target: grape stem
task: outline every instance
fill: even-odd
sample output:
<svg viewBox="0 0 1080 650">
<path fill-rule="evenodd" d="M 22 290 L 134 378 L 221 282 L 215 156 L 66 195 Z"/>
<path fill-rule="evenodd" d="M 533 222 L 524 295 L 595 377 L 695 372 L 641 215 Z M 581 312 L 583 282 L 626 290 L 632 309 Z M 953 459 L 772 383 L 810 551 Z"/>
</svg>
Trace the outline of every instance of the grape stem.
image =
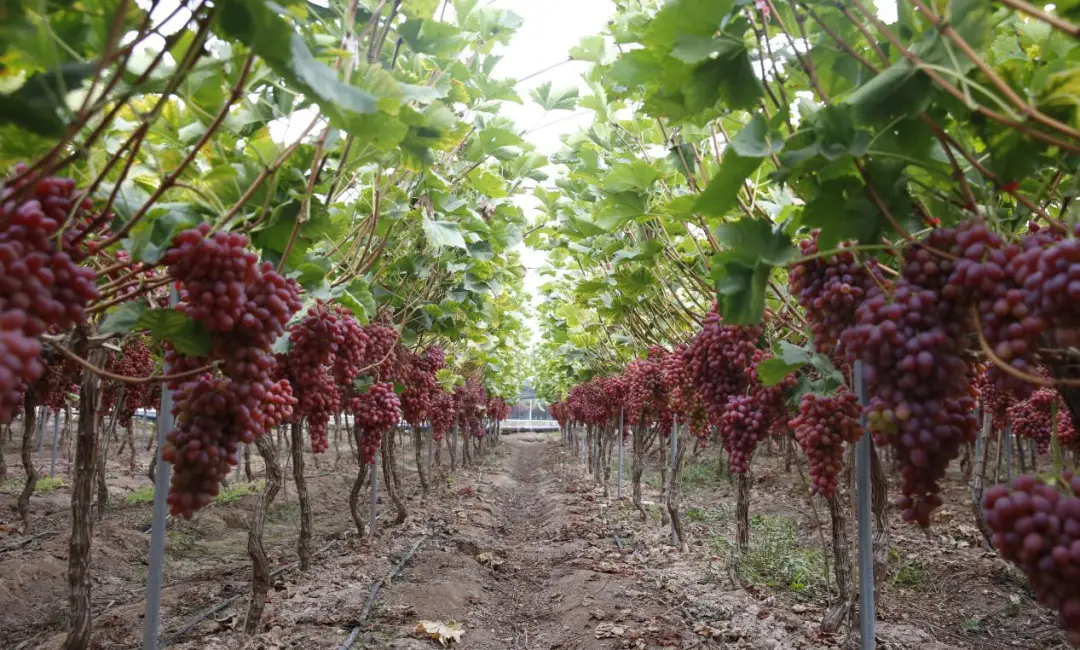
<svg viewBox="0 0 1080 650">
<path fill-rule="evenodd" d="M 994 364 L 1010 375 L 1024 381 L 1041 387 L 1052 388 L 1061 386 L 1072 387 L 1080 387 L 1080 380 L 1059 379 L 1059 380 L 1047 379 L 1026 373 L 1010 365 L 995 354 L 985 337 L 977 308 L 973 305 L 971 309 L 977 337 L 982 351 Z"/>
<path fill-rule="evenodd" d="M 81 365 L 88 370 L 106 379 L 129 384 L 139 384 L 154 383 L 186 378 L 207 372 L 214 368 L 214 364 L 210 364 L 194 369 L 172 374 L 152 375 L 144 377 L 134 377 L 115 374 L 96 366 L 88 360 L 84 359 L 72 351 L 61 345 L 53 346 L 65 356 Z"/>
</svg>

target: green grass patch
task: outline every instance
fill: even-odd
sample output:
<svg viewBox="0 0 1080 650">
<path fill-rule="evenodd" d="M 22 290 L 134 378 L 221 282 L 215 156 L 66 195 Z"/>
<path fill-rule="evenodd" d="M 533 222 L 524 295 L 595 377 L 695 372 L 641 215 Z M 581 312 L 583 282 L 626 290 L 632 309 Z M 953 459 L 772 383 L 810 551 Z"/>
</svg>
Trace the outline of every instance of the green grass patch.
<svg viewBox="0 0 1080 650">
<path fill-rule="evenodd" d="M 824 593 L 827 588 L 825 577 L 825 562 L 820 548 L 801 545 L 798 540 L 796 519 L 790 516 L 776 515 L 758 515 L 750 517 L 750 542 L 748 552 L 739 559 L 739 571 L 742 579 L 756 585 L 789 592 L 800 598 L 811 598 Z M 726 537 L 714 536 L 708 541 L 714 554 L 727 556 L 731 551 L 734 542 Z"/>
<path fill-rule="evenodd" d="M 126 504 L 130 506 L 138 505 L 146 503 L 152 503 L 154 499 L 154 486 L 152 485 L 138 488 L 126 496 L 125 499 Z"/>
<path fill-rule="evenodd" d="M 253 482 L 243 482 L 235 483 L 220 492 L 214 499 L 215 504 L 224 505 L 237 501 L 247 495 L 261 492 L 265 486 L 265 480 L 261 479 Z"/>
<path fill-rule="evenodd" d="M 51 477 L 39 477 L 34 490 L 34 494 L 52 492 L 67 485 L 64 479 L 60 477 Z M 0 493 L 15 496 L 20 495 L 25 484 L 25 478 L 24 476 L 10 478 L 0 485 Z"/>
<path fill-rule="evenodd" d="M 925 580 L 924 568 L 914 554 L 908 556 L 902 555 L 894 548 L 889 550 L 889 582 L 894 586 L 904 588 L 916 588 L 923 584 Z"/>
<path fill-rule="evenodd" d="M 707 462 L 705 458 L 691 458 L 686 459 L 680 476 L 681 482 L 681 486 L 685 489 L 691 489 L 704 487 L 712 485 L 717 481 L 716 470 L 715 464 Z"/>
</svg>

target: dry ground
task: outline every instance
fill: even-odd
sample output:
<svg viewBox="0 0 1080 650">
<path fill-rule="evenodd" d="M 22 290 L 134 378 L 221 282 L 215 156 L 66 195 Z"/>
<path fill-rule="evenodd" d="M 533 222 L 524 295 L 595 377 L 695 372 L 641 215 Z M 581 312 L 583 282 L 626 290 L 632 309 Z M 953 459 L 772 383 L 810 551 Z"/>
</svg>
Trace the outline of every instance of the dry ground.
<svg viewBox="0 0 1080 650">
<path fill-rule="evenodd" d="M 682 555 L 669 545 L 667 529 L 659 521 L 657 472 L 646 472 L 646 500 L 653 517 L 645 523 L 627 501 L 609 497 L 559 445 L 557 436 L 525 434 L 504 437 L 478 465 L 444 478 L 427 499 L 412 489 L 407 523 L 391 528 L 383 523 L 375 540 L 357 539 L 346 502 L 355 468 L 347 452 L 336 469 L 332 450 L 316 469 L 308 456 L 307 475 L 315 512 L 314 567 L 305 574 L 291 568 L 276 579 L 263 620 L 264 631 L 250 639 L 241 634 L 250 573 L 246 550 L 247 517 L 258 485 L 238 483 L 190 522 L 170 520 L 161 635 L 179 649 L 338 648 L 365 611 L 373 582 L 385 578 L 415 546 L 416 552 L 374 600 L 353 647 L 415 649 L 439 647 L 414 631 L 421 620 L 455 623 L 462 629 L 461 649 L 710 648 L 841 648 L 847 635 L 821 635 L 817 629 L 830 595 L 819 532 L 829 536 L 824 506 L 806 499 L 796 467 L 786 474 L 783 459 L 761 452 L 753 483 L 751 552 L 741 563 L 741 586 L 732 585 L 725 568 L 734 528 L 734 492 L 709 450 L 689 460 L 682 482 L 690 551 Z M 1049 612 L 1033 603 L 1020 575 L 981 546 L 969 509 L 970 492 L 955 475 L 946 504 L 928 536 L 894 521 L 889 570 L 881 585 L 878 647 L 922 650 L 1065 647 Z M 66 565 L 69 491 L 63 484 L 33 497 L 31 536 L 18 529 L 10 483 L 0 490 L 0 549 L 0 648 L 58 648 L 66 625 Z M 93 560 L 94 648 L 140 647 L 150 512 L 148 479 L 128 473 L 126 457 L 109 465 L 110 505 L 95 530 Z M 271 508 L 265 536 L 272 566 L 294 562 L 299 513 L 291 480 Z M 237 595 L 235 601 L 178 638 L 175 633 L 204 610 Z M 15 445 L 6 444 L 9 476 L 22 477 Z M 140 447 L 140 475 L 149 457 Z M 407 490 L 417 485 L 410 473 Z"/>
</svg>

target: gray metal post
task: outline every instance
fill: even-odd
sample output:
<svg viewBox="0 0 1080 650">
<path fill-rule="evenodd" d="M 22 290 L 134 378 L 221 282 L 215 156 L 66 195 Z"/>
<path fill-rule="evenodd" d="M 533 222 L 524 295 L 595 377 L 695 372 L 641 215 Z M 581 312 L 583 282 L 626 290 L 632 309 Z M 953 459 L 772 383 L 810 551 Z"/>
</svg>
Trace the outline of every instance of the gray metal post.
<svg viewBox="0 0 1080 650">
<path fill-rule="evenodd" d="M 623 462 L 623 451 L 624 429 L 624 409 L 621 409 L 620 412 L 618 436 L 618 469 L 617 498 L 621 500 L 622 496 Z"/>
<path fill-rule="evenodd" d="M 871 450 L 871 438 L 865 415 L 861 419 L 864 433 L 857 444 L 856 457 L 858 538 L 859 596 L 860 650 L 873 650 L 875 646 L 875 622 L 876 612 L 874 588 L 871 516 L 871 480 L 870 476 Z M 863 377 L 862 361 L 857 361 L 855 365 L 855 379 L 857 395 L 861 404 L 865 405 L 868 401 L 866 382 Z"/>
<path fill-rule="evenodd" d="M 161 592 L 163 583 L 164 560 L 166 535 L 167 497 L 170 482 L 171 464 L 162 458 L 163 444 L 173 425 L 173 392 L 163 385 L 160 408 L 156 418 L 157 431 L 156 460 L 156 471 L 154 489 L 154 497 L 147 583 L 147 605 L 144 622 L 143 650 L 157 650 L 160 621 Z M 176 306 L 179 296 L 174 288 L 170 297 L 170 306 Z"/>
<path fill-rule="evenodd" d="M 678 423 L 674 423 L 671 434 L 671 475 L 668 487 L 669 491 L 676 489 L 676 474 L 678 449 L 679 427 Z M 678 545 L 679 541 L 675 526 L 674 518 L 670 520 L 671 532 L 672 545 Z"/>
<path fill-rule="evenodd" d="M 51 455 L 50 470 L 50 478 L 55 478 L 55 471 L 58 447 L 59 436 L 58 438 L 61 414 L 58 410 L 54 415 L 54 425 Z"/>
<path fill-rule="evenodd" d="M 379 461 L 381 450 L 376 452 L 375 459 L 371 472 L 371 498 L 369 520 L 369 537 L 374 537 L 376 531 L 377 517 L 377 489 Z"/>
<path fill-rule="evenodd" d="M 1006 471 L 1007 482 L 1011 482 L 1011 472 L 1012 450 L 1013 446 L 1011 440 L 1011 429 L 1009 424 L 1006 424 L 1003 433 L 1003 444 L 1005 447 Z"/>
<path fill-rule="evenodd" d="M 594 431 L 593 442 L 593 469 L 596 476 L 599 477 L 600 471 L 599 446 L 599 440 L 600 434 L 598 429 Z"/>
</svg>

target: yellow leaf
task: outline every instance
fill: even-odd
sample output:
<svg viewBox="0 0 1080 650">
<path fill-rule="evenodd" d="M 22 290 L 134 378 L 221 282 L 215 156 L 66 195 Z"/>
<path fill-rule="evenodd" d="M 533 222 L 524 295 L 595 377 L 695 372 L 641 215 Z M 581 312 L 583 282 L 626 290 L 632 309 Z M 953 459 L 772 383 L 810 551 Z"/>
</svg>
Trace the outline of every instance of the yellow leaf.
<svg viewBox="0 0 1080 650">
<path fill-rule="evenodd" d="M 458 622 L 452 621 L 447 622 L 422 620 L 418 624 L 415 629 L 415 633 L 425 637 L 439 641 L 440 644 L 445 647 L 454 642 L 460 643 L 464 630 Z"/>
</svg>

